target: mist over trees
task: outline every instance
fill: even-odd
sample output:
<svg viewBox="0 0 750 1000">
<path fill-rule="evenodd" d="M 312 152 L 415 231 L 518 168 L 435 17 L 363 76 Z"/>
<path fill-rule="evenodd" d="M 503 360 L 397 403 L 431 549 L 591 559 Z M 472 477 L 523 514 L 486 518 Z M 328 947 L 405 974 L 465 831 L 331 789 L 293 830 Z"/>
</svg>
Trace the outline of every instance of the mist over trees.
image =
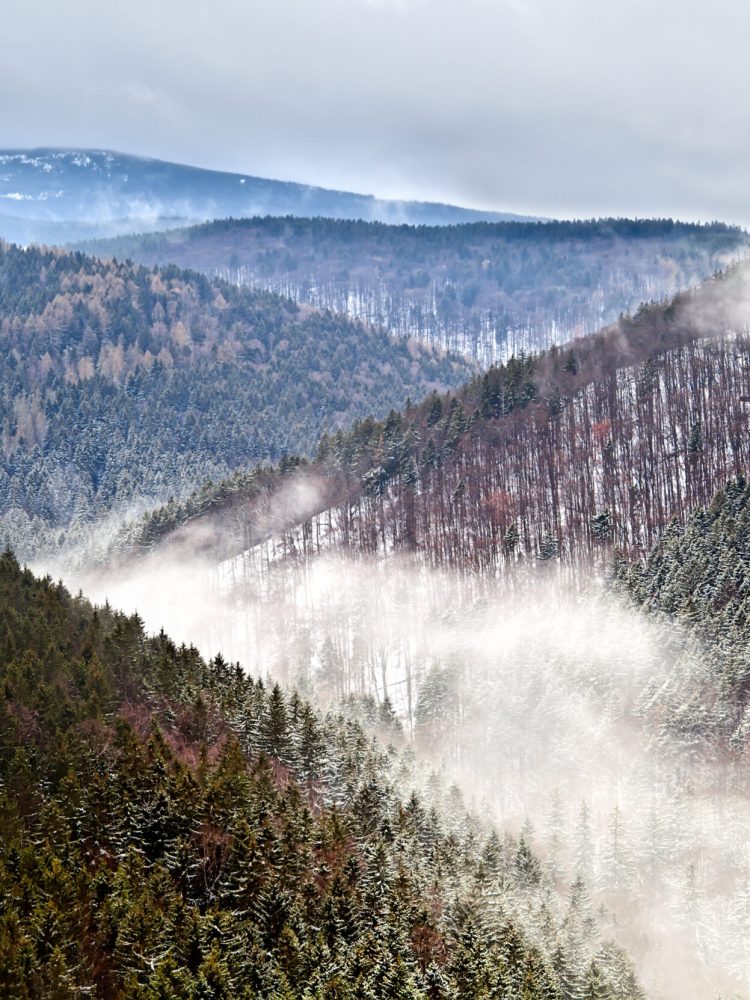
<svg viewBox="0 0 750 1000">
<path fill-rule="evenodd" d="M 9 551 L 0 562 L 0 986 L 11 996 L 348 1000 L 385 997 L 401 1000 L 641 1000 L 646 989 L 672 1000 L 739 997 L 750 975 L 748 752 L 748 446 L 750 268 L 740 263 L 666 302 L 645 305 L 597 333 L 533 352 L 522 350 L 484 371 L 466 359 L 288 299 L 182 269 L 93 260 L 81 253 L 0 247 L 0 334 L 9 358 L 2 380 L 2 533 L 22 554 L 66 555 L 68 580 L 102 597 L 99 609 L 20 565 Z M 737 250 L 744 237 L 732 229 L 618 222 L 505 230 L 516 278 L 514 308 L 558 309 L 538 292 L 541 273 L 564 284 L 568 322 L 574 318 L 580 266 L 599 261 L 593 284 L 619 294 L 645 280 L 682 281 Z M 424 240 L 429 260 L 463 260 L 467 281 L 480 257 L 462 256 L 465 232 L 398 229 L 261 219 L 206 227 L 184 245 L 243 232 L 258 240 L 330 240 L 325 259 L 337 267 L 337 246 L 374 238 L 397 273 L 405 240 Z M 119 528 L 118 508 L 173 498 Z M 461 323 L 485 305 L 482 289 L 462 300 Z M 499 239 L 495 227 L 471 227 L 471 238 Z"/>
<path fill-rule="evenodd" d="M 747 268 L 738 267 L 664 306 L 648 306 L 598 335 L 495 367 L 452 394 L 431 394 L 421 403 L 322 439 L 315 461 L 260 469 L 206 488 L 132 526 L 120 539 L 127 553 L 151 552 L 113 570 L 137 587 L 174 559 L 176 575 L 197 556 L 222 562 L 200 596 L 212 626 L 247 663 L 262 663 L 273 675 L 387 733 L 395 715 L 417 754 L 467 789 L 551 869 L 555 893 L 585 900 L 597 928 L 630 952 L 650 989 L 671 997 L 740 996 L 750 972 L 746 943 L 748 854 L 746 618 L 747 452 Z M 612 576 L 605 595 L 593 581 Z"/>
<path fill-rule="evenodd" d="M 524 220 L 532 218 L 501 212 L 485 212 L 446 204 L 382 199 L 360 194 L 197 167 L 99 149 L 34 149 L 0 149 L 0 239 L 23 244 L 40 243 L 61 245 L 73 241 L 148 231 L 230 216 L 238 217 L 295 215 L 436 225 L 483 220 Z"/>
<path fill-rule="evenodd" d="M 700 700 L 685 702 L 684 691 L 672 691 L 670 713 L 664 724 L 693 735 L 696 740 L 718 739 L 729 749 L 744 749 L 750 736 L 750 670 L 747 637 L 750 620 L 750 488 L 745 478 L 731 479 L 706 507 L 698 507 L 683 525 L 671 524 L 645 559 L 630 563 L 621 559 L 617 566 L 617 578 L 638 605 L 656 618 L 678 622 L 697 636 L 708 660 Z"/>
<path fill-rule="evenodd" d="M 192 647 L 178 647 L 164 634 L 147 637 L 140 619 L 73 599 L 60 584 L 35 578 L 7 553 L 0 558 L 0 606 L 4 624 L 0 662 L 0 892 L 0 986 L 5 996 L 41 1000 L 87 993 L 109 998 L 262 998 L 452 1000 L 486 997 L 641 999 L 642 992 L 623 952 L 601 936 L 581 883 L 572 885 L 568 902 L 557 897 L 550 873 L 522 838 L 502 838 L 464 808 L 458 789 L 441 787 L 439 774 L 422 775 L 411 754 L 376 744 L 362 726 L 338 714 L 322 715 L 296 694 L 284 694 L 217 656 L 206 663 Z"/>
</svg>

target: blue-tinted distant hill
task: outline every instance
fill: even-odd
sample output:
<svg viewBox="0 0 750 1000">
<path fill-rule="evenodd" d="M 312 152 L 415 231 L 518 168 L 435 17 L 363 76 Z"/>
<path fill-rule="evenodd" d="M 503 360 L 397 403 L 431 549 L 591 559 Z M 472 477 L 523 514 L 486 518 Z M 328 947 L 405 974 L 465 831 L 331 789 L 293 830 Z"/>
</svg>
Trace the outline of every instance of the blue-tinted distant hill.
<svg viewBox="0 0 750 1000">
<path fill-rule="evenodd" d="M 286 215 L 434 225 L 479 221 L 528 220 L 524 216 L 474 210 L 436 203 L 381 200 L 371 196 L 188 166 L 101 150 L 39 148 L 24 150 L 0 150 L 0 237 L 15 243 L 43 242 L 56 243 L 128 232 L 140 232 L 219 218 Z"/>
<path fill-rule="evenodd" d="M 483 365 L 593 332 L 649 300 L 667 300 L 679 291 L 695 285 L 748 253 L 748 234 L 743 229 L 718 223 L 702 225 L 665 219 L 608 219 L 538 223 L 476 223 L 447 226 L 397 226 L 346 220 L 290 218 L 223 219 L 196 226 L 102 240 L 80 241 L 79 248 L 101 257 L 135 260 L 148 266 L 172 263 L 226 279 L 232 283 L 279 292 L 299 302 L 333 310 L 473 357 Z"/>
</svg>

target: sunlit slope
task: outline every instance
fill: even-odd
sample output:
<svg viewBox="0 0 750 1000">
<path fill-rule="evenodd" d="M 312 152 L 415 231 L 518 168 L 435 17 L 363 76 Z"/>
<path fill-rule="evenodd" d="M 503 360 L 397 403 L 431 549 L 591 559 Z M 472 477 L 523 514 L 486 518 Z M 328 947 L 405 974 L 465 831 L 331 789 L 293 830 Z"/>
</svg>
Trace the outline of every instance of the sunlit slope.
<svg viewBox="0 0 750 1000">
<path fill-rule="evenodd" d="M 713 224 L 704 226 L 663 220 L 608 219 L 584 222 L 464 224 L 447 227 L 398 226 L 320 219 L 267 218 L 217 221 L 203 226 L 85 244 L 87 250 L 103 256 L 129 257 L 147 264 L 172 262 L 222 276 L 235 283 L 283 292 L 298 301 L 328 308 L 385 326 L 402 336 L 412 336 L 472 355 L 486 365 L 524 350 L 536 350 L 592 332 L 650 300 L 665 300 L 716 272 L 747 251 L 747 234 L 736 227 Z"/>
<path fill-rule="evenodd" d="M 150 269 L 124 263 L 103 263 L 76 253 L 0 245 L 0 351 L 4 359 L 0 376 L 0 533 L 27 555 L 44 545 L 55 545 L 57 531 L 97 521 L 129 504 L 163 502 L 171 496 L 183 496 L 206 479 L 290 454 L 312 452 L 321 434 L 373 413 L 380 415 L 432 389 L 460 385 L 474 369 L 468 363 L 419 344 L 394 339 L 381 331 L 265 293 L 255 293 L 174 268 Z"/>
<path fill-rule="evenodd" d="M 646 552 L 672 517 L 684 517 L 698 504 L 708 503 L 719 486 L 748 467 L 750 379 L 748 361 L 748 268 L 739 266 L 663 306 L 651 306 L 592 337 L 491 369 L 451 395 L 432 395 L 417 406 L 321 439 L 315 463 L 298 468 L 271 469 L 205 488 L 186 503 L 161 509 L 121 536 L 126 548 L 148 547 L 183 524 L 199 521 L 215 528 L 203 540 L 220 558 L 288 530 L 294 553 L 314 553 L 321 546 L 371 554 L 405 550 L 433 565 L 492 575 L 522 558 L 588 560 L 615 547 L 627 553 Z"/>
</svg>

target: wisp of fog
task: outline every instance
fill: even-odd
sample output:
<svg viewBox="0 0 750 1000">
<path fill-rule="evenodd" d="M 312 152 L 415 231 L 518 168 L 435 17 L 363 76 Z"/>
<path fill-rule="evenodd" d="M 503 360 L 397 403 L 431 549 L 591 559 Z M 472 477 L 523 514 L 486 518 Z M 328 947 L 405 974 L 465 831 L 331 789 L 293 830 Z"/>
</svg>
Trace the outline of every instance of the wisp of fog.
<svg viewBox="0 0 750 1000">
<path fill-rule="evenodd" d="M 197 645 L 205 655 L 239 660 L 247 671 L 294 685 L 326 706 L 369 697 L 389 704 L 402 723 L 404 736 L 427 766 L 459 784 L 468 800 L 504 830 L 522 833 L 542 859 L 561 897 L 581 874 L 604 932 L 631 951 L 650 995 L 686 1000 L 733 993 L 750 979 L 750 798 L 737 765 L 695 752 L 670 736 L 658 721 L 678 691 L 694 691 L 702 681 L 701 651 L 687 637 L 631 608 L 599 582 L 578 587 L 564 568 L 532 567 L 497 582 L 428 569 L 412 557 L 346 558 L 331 553 L 310 561 L 296 557 L 294 543 L 278 536 L 217 567 L 204 557 L 205 536 L 170 559 L 147 558 L 115 573 L 83 573 L 65 581 L 96 599 L 139 614 L 151 630 L 165 629 L 176 640 Z"/>
</svg>

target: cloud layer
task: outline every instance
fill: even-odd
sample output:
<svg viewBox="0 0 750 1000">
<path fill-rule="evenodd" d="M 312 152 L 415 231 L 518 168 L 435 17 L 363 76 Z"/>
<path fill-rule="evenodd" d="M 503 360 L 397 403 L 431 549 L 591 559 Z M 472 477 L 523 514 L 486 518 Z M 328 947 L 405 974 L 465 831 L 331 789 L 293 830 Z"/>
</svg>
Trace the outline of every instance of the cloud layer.
<svg viewBox="0 0 750 1000">
<path fill-rule="evenodd" d="M 608 214 L 662 215 L 750 222 L 744 165 L 750 153 L 750 133 L 746 128 L 750 70 L 743 48 L 750 26 L 750 10 L 731 0 L 646 3 L 642 0 L 566 0 L 468 0 L 459 6 L 446 0 L 215 0 L 161 0 L 157 6 L 140 0 L 114 7 L 86 0 L 60 5 L 47 0 L 0 1 L 0 131 L 5 146 L 54 145 L 103 146 L 208 166 L 393 196 L 452 201 L 484 208 L 560 216 Z"/>
</svg>

